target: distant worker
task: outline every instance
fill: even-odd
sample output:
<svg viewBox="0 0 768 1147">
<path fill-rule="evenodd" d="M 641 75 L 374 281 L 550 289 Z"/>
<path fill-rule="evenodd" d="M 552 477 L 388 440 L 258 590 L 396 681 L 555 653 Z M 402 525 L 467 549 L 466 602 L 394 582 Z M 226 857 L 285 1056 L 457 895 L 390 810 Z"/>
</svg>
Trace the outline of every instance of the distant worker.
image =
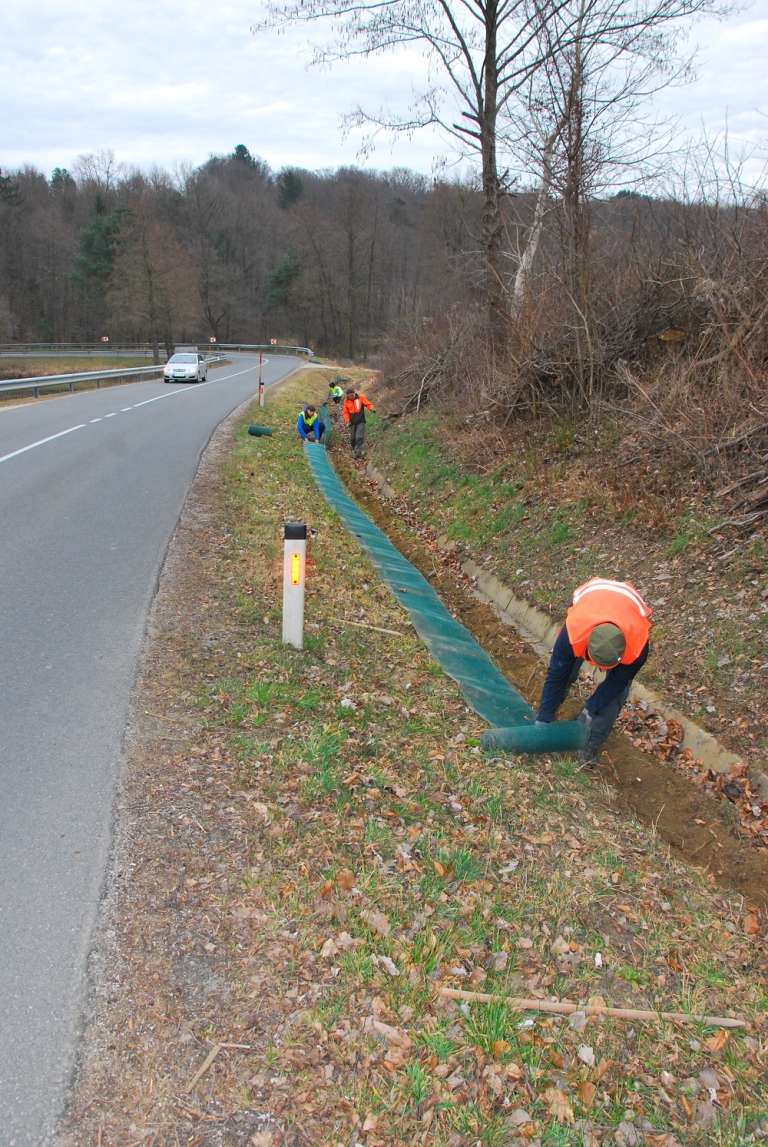
<svg viewBox="0 0 768 1147">
<path fill-rule="evenodd" d="M 316 408 L 312 405 L 306 405 L 299 414 L 296 425 L 296 429 L 300 439 L 305 442 L 321 442 L 325 433 L 325 425 L 319 417 Z"/>
<path fill-rule="evenodd" d="M 337 407 L 340 403 L 344 395 L 344 390 L 339 384 L 337 380 L 329 382 L 329 398 Z"/>
<path fill-rule="evenodd" d="M 359 459 L 363 458 L 365 438 L 365 410 L 367 409 L 374 413 L 374 407 L 366 397 L 352 388 L 348 388 L 342 408 L 342 420 L 350 427 L 350 439 L 353 456 Z"/>
<path fill-rule="evenodd" d="M 599 753 L 627 699 L 631 683 L 648 658 L 651 609 L 632 584 L 594 576 L 574 591 L 572 604 L 553 648 L 537 716 L 536 724 L 548 724 L 553 720 L 571 685 L 577 679 L 583 660 L 606 671 L 606 677 L 587 700 L 577 719 L 587 727 L 587 739 L 579 757 L 585 766 L 596 765 Z"/>
</svg>

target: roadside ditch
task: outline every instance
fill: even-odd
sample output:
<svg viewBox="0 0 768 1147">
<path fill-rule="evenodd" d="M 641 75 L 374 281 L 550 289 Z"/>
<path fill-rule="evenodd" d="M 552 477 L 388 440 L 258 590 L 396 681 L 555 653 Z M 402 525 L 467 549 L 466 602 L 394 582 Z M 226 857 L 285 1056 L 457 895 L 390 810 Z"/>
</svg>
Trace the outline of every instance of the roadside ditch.
<svg viewBox="0 0 768 1147">
<path fill-rule="evenodd" d="M 701 789 L 671 765 L 637 749 L 624 734 L 615 731 L 609 740 L 598 775 L 609 779 L 620 801 L 658 832 L 683 858 L 708 873 L 724 887 L 739 891 L 748 901 L 768 910 L 768 854 L 738 835 L 738 815 L 732 805 Z M 486 593 L 476 587 L 482 567 L 467 562 L 428 531 L 401 502 L 393 499 L 393 492 L 370 464 L 364 472 L 353 465 L 347 454 L 337 447 L 334 462 L 356 499 L 416 567 L 433 583 L 448 606 L 496 661 L 526 699 L 535 705 L 547 670 L 543 656 L 547 643 L 541 612 L 532 612 L 529 624 L 537 624 L 541 631 L 525 640 L 513 624 L 507 600 L 506 618 L 500 617 L 498 603 L 490 600 L 491 583 L 480 578 Z M 720 755 L 717 742 L 704 732 L 697 747 L 706 746 L 711 762 Z M 564 706 L 561 716 L 572 717 L 581 706 L 575 690 Z M 737 757 L 724 749 L 720 758 L 723 765 Z M 530 758 L 530 768 L 536 768 L 536 758 Z M 538 640 L 538 652 L 530 639 Z"/>
</svg>

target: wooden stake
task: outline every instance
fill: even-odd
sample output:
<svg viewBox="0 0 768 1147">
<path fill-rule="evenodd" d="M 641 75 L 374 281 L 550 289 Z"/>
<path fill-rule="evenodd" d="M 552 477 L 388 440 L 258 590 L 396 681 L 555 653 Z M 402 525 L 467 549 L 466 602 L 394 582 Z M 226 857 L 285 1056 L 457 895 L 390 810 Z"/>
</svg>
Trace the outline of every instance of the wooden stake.
<svg viewBox="0 0 768 1147">
<path fill-rule="evenodd" d="M 330 622 L 341 625 L 343 627 L 349 625 L 374 631 L 393 636 L 403 637 L 405 635 L 400 631 L 395 631 L 391 629 L 381 627 L 366 623 L 358 622 L 347 618 L 343 619 L 329 618 Z"/>
<path fill-rule="evenodd" d="M 205 1073 L 210 1067 L 222 1049 L 222 1044 L 216 1044 L 211 1050 L 202 1064 L 190 1082 L 187 1088 L 187 1092 L 190 1093 Z"/>
<path fill-rule="evenodd" d="M 439 995 L 446 998 L 485 1003 L 499 1002 L 505 1003 L 514 1010 L 533 1010 L 547 1013 L 568 1015 L 577 1012 L 582 1012 L 589 1016 L 649 1021 L 660 1020 L 678 1023 L 699 1023 L 709 1026 L 725 1028 L 743 1028 L 748 1026 L 746 1019 L 633 1009 L 614 1008 L 603 1005 L 582 1005 L 575 1003 L 510 997 L 443 987 L 439 989 Z"/>
</svg>

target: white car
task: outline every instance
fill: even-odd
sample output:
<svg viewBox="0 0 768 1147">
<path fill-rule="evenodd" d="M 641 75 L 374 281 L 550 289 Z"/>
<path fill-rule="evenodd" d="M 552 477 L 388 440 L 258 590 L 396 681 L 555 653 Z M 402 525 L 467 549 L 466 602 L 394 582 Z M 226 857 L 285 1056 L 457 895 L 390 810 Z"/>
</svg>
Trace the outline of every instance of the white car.
<svg viewBox="0 0 768 1147">
<path fill-rule="evenodd" d="M 207 364 L 203 356 L 198 353 L 186 352 L 173 354 L 165 365 L 163 373 L 165 382 L 203 382 L 207 380 Z"/>
</svg>

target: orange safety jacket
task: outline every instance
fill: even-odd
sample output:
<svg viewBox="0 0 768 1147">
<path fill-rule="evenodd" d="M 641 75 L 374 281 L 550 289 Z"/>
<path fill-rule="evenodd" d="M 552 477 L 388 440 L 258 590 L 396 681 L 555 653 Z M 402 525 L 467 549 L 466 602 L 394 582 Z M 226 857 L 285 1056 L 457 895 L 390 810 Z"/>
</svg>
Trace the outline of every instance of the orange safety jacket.
<svg viewBox="0 0 768 1147">
<path fill-rule="evenodd" d="M 355 422 L 364 421 L 364 409 L 375 410 L 372 404 L 362 393 L 358 393 L 356 397 L 352 399 L 345 397 L 342 407 L 342 417 L 344 422 L 348 424 L 353 419 Z"/>
<path fill-rule="evenodd" d="M 573 603 L 567 613 L 565 625 L 569 641 L 575 656 L 589 661 L 588 646 L 590 635 L 595 627 L 604 623 L 612 623 L 622 631 L 625 639 L 625 647 L 621 660 L 622 664 L 632 664 L 641 654 L 649 638 L 651 609 L 631 583 L 612 580 L 595 576 L 576 589 L 573 596 Z"/>
</svg>

